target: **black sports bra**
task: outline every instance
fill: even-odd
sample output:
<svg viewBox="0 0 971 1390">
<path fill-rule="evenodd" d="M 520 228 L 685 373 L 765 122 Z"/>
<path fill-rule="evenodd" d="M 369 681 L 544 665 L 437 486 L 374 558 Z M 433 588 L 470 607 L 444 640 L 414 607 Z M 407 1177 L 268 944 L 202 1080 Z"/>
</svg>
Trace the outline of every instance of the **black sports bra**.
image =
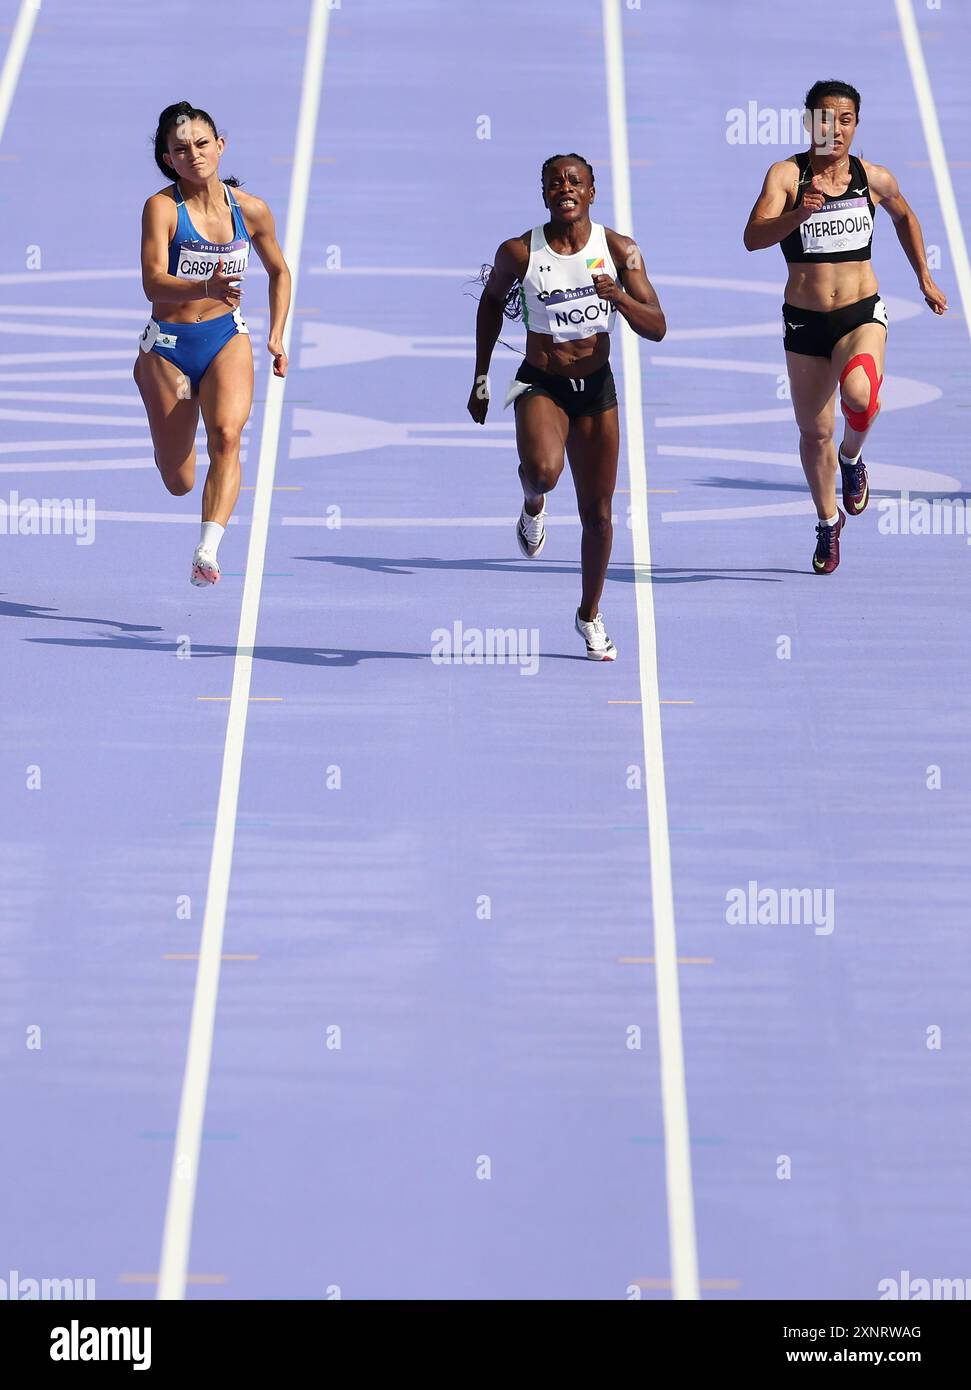
<svg viewBox="0 0 971 1390">
<path fill-rule="evenodd" d="M 870 260 L 875 210 L 869 191 L 868 181 L 860 160 L 850 154 L 849 163 L 851 176 L 849 186 L 843 194 L 833 197 L 826 195 L 825 205 L 780 242 L 786 263 L 825 263 Z M 794 156 L 800 173 L 794 208 L 801 205 L 804 189 L 810 185 L 813 176 L 810 151 L 806 151 Z"/>
</svg>

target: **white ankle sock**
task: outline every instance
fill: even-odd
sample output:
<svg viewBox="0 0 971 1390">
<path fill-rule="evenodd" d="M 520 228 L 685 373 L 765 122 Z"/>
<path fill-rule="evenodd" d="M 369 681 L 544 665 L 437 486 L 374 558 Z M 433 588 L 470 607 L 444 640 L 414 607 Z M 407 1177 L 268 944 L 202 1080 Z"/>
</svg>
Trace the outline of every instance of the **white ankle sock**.
<svg viewBox="0 0 971 1390">
<path fill-rule="evenodd" d="M 839 519 L 839 511 L 830 518 L 826 519 L 822 519 L 822 524 L 829 526 L 835 526 Z"/>
<path fill-rule="evenodd" d="M 220 524 L 211 521 L 201 523 L 201 536 L 199 544 L 199 548 L 204 550 L 214 558 L 217 556 L 218 547 L 225 530 Z"/>
<path fill-rule="evenodd" d="M 846 454 L 842 445 L 839 448 L 839 461 L 848 465 L 855 464 L 858 460 L 862 451 L 861 447 L 855 454 L 851 456 Z"/>
</svg>

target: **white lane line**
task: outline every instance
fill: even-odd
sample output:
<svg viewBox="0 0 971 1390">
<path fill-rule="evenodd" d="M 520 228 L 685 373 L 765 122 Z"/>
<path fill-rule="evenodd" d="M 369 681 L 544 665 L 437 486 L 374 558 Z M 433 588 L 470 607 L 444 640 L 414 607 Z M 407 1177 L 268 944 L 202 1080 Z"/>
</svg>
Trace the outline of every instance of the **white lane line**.
<svg viewBox="0 0 971 1390">
<path fill-rule="evenodd" d="M 746 411 L 732 411 L 720 413 L 690 415 L 671 417 L 656 417 L 654 423 L 656 428 L 683 428 L 701 425 L 712 427 L 726 425 L 755 424 L 763 424 L 791 419 L 791 407 L 782 406 L 770 409 Z"/>
<path fill-rule="evenodd" d="M 46 424 L 90 424 L 120 426 L 124 428 L 131 428 L 138 423 L 137 418 L 55 412 L 35 410 L 20 410 L 3 407 L 0 411 L 0 419 Z M 137 402 L 126 401 L 126 404 L 137 405 Z"/>
<path fill-rule="evenodd" d="M 93 281 L 141 278 L 142 272 L 140 266 L 115 269 L 101 269 L 62 271 L 46 271 L 6 272 L 0 273 L 0 285 L 22 284 L 57 283 L 80 281 Z M 150 310 L 146 310 L 147 317 Z"/>
<path fill-rule="evenodd" d="M 129 522 L 146 522 L 166 524 L 200 524 L 197 513 L 144 512 L 107 511 L 96 509 L 93 515 L 97 522 L 110 521 Z M 248 518 L 238 518 L 234 516 L 229 519 L 228 526 L 246 522 Z"/>
<path fill-rule="evenodd" d="M 28 381 L 34 383 L 40 381 L 44 383 L 63 381 L 95 380 L 101 381 L 132 379 L 131 369 L 87 370 L 50 372 L 46 370 L 41 371 L 15 372 L 0 371 L 0 382 L 6 383 L 20 381 Z M 46 362 L 46 355 L 36 355 Z M 130 358 L 131 354 L 125 354 L 126 358 Z M 121 353 L 112 355 L 121 356 Z"/>
<path fill-rule="evenodd" d="M 165 1218 L 157 1295 L 160 1300 L 177 1300 L 185 1297 L 196 1187 L 210 1066 L 240 781 L 258 614 L 286 380 L 269 376 L 264 414 L 223 760 L 189 1038 Z M 311 0 L 304 69 L 283 251 L 292 276 L 292 303 L 296 302 L 328 32 L 329 0 Z M 289 351 L 293 315 L 284 331 L 284 349 Z"/>
<path fill-rule="evenodd" d="M 47 402 L 54 400 L 59 403 L 71 404 L 122 405 L 128 406 L 142 403 L 132 401 L 131 396 L 127 394 L 96 394 L 88 392 L 78 393 L 42 391 L 14 390 L 0 390 L 0 400 L 33 400 Z M 35 374 L 34 381 L 38 380 Z"/>
<path fill-rule="evenodd" d="M 729 371 L 776 376 L 780 376 L 778 364 L 735 359 L 716 358 L 676 357 L 651 355 L 648 360 L 652 367 L 670 367 L 682 369 L 722 371 Z"/>
<path fill-rule="evenodd" d="M 672 1297 L 681 1301 L 700 1298 L 690 1150 L 669 833 L 663 755 L 655 618 L 651 583 L 635 584 L 650 864 L 657 999 Z M 602 0 L 612 168 L 614 176 L 614 226 L 622 232 L 633 235 L 633 225 L 620 0 Z M 650 573 L 651 556 L 647 506 L 647 482 L 638 339 L 621 324 L 620 340 L 624 387 L 624 414 L 630 477 L 634 565 L 644 573 Z"/>
<path fill-rule="evenodd" d="M 59 362 L 71 362 L 121 360 L 131 362 L 133 358 L 133 350 L 125 349 L 85 350 L 72 350 L 60 352 L 41 351 L 32 353 L 15 352 L 11 353 L 0 353 L 0 365 L 8 365 L 18 367 L 37 363 L 40 367 Z M 38 373 L 38 377 L 46 378 L 46 374 Z"/>
<path fill-rule="evenodd" d="M 40 6 L 40 0 L 22 0 L 0 75 L 0 142 L 3 137 L 4 131 Z"/>
<path fill-rule="evenodd" d="M 667 338 L 677 341 L 710 341 L 724 339 L 766 337 L 778 336 L 778 321 L 773 321 L 755 324 L 727 325 L 714 327 L 708 326 L 668 330 Z M 652 283 L 660 284 L 659 276 L 651 276 Z"/>
<path fill-rule="evenodd" d="M 55 503 L 48 499 L 42 499 L 25 513 L 23 509 L 29 499 L 20 499 L 19 494 L 13 493 L 17 500 L 15 510 L 4 499 L 0 499 L 0 535 L 34 535 L 44 533 L 31 527 L 34 519 L 41 523 L 61 520 L 66 522 L 64 501 L 59 500 Z M 128 523 L 199 524 L 198 513 L 146 512 L 113 511 L 94 508 L 90 510 L 84 509 L 85 520 L 98 522 L 113 521 Z M 84 508 L 84 499 L 67 499 L 68 506 L 75 500 L 80 508 Z M 244 523 L 249 519 L 232 517 L 228 524 L 237 525 L 241 519 Z M 69 529 L 57 530 L 53 534 L 72 534 Z M 12 522 L 8 517 L 12 510 Z"/>
<path fill-rule="evenodd" d="M 971 336 L 971 270 L 966 242 L 959 215 L 930 81 L 925 62 L 918 30 L 910 0 L 896 0 L 896 8 L 903 41 L 922 124 L 961 299 L 966 328 Z"/>
<path fill-rule="evenodd" d="M 140 437 L 117 440 L 98 439 L 90 440 L 68 440 L 46 441 L 40 440 L 15 442 L 0 442 L 0 454 L 27 452 L 45 452 L 49 450 L 71 450 L 96 449 L 121 447 L 128 448 L 145 448 L 145 437 Z"/>
<path fill-rule="evenodd" d="M 85 327 L 69 327 L 59 324 L 20 323 L 3 320 L 0 324 L 0 334 L 14 335 L 19 338 L 30 337 L 52 337 L 61 340 L 72 338 L 91 340 L 92 330 Z M 136 341 L 130 329 L 107 329 L 99 326 L 96 335 L 99 340 Z"/>
<path fill-rule="evenodd" d="M 68 450 L 73 451 L 121 448 L 145 448 L 144 436 L 140 438 L 118 439 L 109 439 L 18 441 L 0 443 L 0 455 L 12 453 L 30 453 Z M 201 424 L 196 436 L 196 448 L 204 448 L 206 443 L 204 429 Z M 244 456 L 249 441 L 244 439 L 242 452 Z"/>
<path fill-rule="evenodd" d="M 30 314 L 55 318 L 78 317 L 88 320 L 95 319 L 131 319 L 143 324 L 150 313 L 150 307 L 142 309 L 90 307 L 72 307 L 64 305 L 29 305 L 8 304 L 0 306 L 0 314 Z"/>
<path fill-rule="evenodd" d="M 868 457 L 867 465 L 872 491 L 888 490 L 898 493 L 903 491 L 946 493 L 962 490 L 961 481 L 954 476 L 924 469 L 881 462 Z M 658 455 L 696 460 L 728 461 L 741 464 L 747 463 L 775 465 L 802 470 L 802 465 L 798 455 L 761 451 L 699 446 L 681 446 L 659 445 L 656 451 Z"/>
<path fill-rule="evenodd" d="M 155 461 L 135 457 L 93 461 L 85 460 L 29 461 L 19 460 L 12 463 L 0 463 L 0 473 L 15 473 L 21 476 L 33 476 L 43 473 L 87 473 L 95 471 L 119 471 L 156 468 Z"/>
<path fill-rule="evenodd" d="M 662 512 L 662 522 L 729 521 L 743 519 L 747 521 L 763 518 L 807 514 L 815 511 L 815 505 L 810 498 L 805 500 L 774 504 L 760 504 L 721 508 L 671 511 Z"/>
</svg>

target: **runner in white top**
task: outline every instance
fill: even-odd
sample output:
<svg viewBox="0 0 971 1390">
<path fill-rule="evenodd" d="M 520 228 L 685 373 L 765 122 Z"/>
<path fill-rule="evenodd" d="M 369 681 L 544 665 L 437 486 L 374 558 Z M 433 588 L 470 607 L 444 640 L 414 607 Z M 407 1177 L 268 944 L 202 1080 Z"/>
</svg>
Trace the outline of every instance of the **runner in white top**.
<svg viewBox="0 0 971 1390">
<path fill-rule="evenodd" d="M 659 342 L 667 331 L 664 316 L 634 240 L 592 221 L 589 214 L 596 197 L 593 169 L 584 158 L 573 154 L 547 158 L 541 173 L 543 199 L 550 221 L 500 245 L 487 278 L 477 314 L 475 381 L 467 405 L 475 423 L 484 424 L 489 406 L 488 370 L 504 316 L 522 319 L 527 330 L 525 358 L 505 399 L 514 405 L 524 503 L 517 527 L 518 548 L 530 559 L 539 555 L 545 544 L 545 495 L 556 486 L 564 466 L 564 449 L 573 474 L 582 529 L 581 557 L 582 591 L 575 622 L 591 660 L 614 660 L 617 654 L 599 610 L 612 543 L 612 501 L 616 480 L 619 437 L 616 394 L 609 362 L 610 335 L 619 314 L 639 336 Z"/>
</svg>

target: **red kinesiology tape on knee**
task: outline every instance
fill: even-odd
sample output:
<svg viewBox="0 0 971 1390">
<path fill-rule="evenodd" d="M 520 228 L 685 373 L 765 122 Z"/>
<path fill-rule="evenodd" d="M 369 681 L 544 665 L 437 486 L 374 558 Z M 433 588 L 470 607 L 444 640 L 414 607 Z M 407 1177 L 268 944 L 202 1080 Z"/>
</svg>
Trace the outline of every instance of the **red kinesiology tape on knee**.
<svg viewBox="0 0 971 1390">
<path fill-rule="evenodd" d="M 854 356 L 848 361 L 841 374 L 839 380 L 841 391 L 841 410 L 851 428 L 859 433 L 867 432 L 879 409 L 879 391 L 883 381 L 883 376 L 877 377 L 875 360 L 870 354 L 862 353 Z M 861 367 L 867 376 L 870 387 L 870 393 L 868 405 L 864 411 L 858 411 L 848 408 L 842 397 L 842 387 L 845 379 L 856 367 Z"/>
</svg>

